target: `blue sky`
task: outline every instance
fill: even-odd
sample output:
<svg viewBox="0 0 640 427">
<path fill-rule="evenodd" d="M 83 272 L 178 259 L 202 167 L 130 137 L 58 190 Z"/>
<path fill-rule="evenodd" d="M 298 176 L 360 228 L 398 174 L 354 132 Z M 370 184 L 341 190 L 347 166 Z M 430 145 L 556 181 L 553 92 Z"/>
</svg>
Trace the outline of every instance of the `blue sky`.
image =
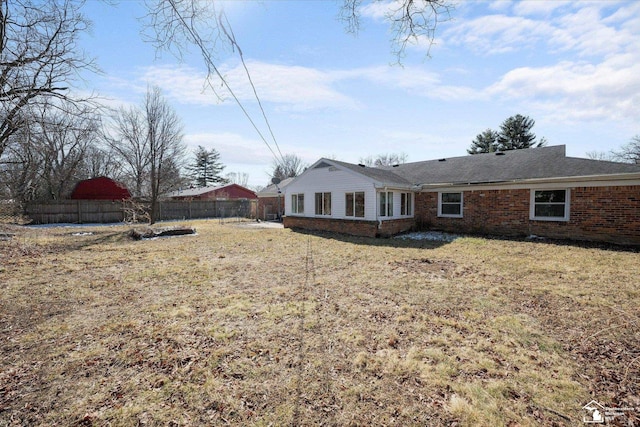
<svg viewBox="0 0 640 427">
<path fill-rule="evenodd" d="M 488 128 L 497 129 L 504 119 L 515 114 L 528 115 L 536 121 L 533 131 L 552 145 L 566 145 L 568 155 L 584 158 L 587 152 L 616 150 L 640 132 L 640 1 L 458 1 L 450 21 L 440 24 L 428 59 L 425 45 L 409 47 L 402 66 L 395 65 L 388 26 L 382 20 L 385 3 L 366 3 L 359 35 L 346 34 L 344 23 L 338 19 L 340 0 L 217 1 L 217 7 L 225 10 L 282 153 L 297 155 L 310 165 L 322 156 L 355 163 L 362 158 L 387 153 L 406 153 L 409 162 L 464 155 L 476 135 Z M 95 57 L 103 73 L 88 80 L 86 86 L 102 95 L 110 105 L 140 104 L 148 84 L 158 85 L 184 123 L 185 141 L 191 151 L 199 145 L 218 150 L 227 172 L 248 172 L 250 186 L 267 185 L 274 157 L 235 102 L 221 90 L 222 101 L 204 84 L 206 66 L 194 50 L 179 60 L 167 52 L 159 53 L 140 36 L 144 6 L 139 2 L 123 0 L 113 5 L 101 1 L 89 0 L 84 11 L 93 22 L 93 33 L 82 40 L 88 54 Z M 237 53 L 228 49 L 217 52 L 215 61 L 264 134 L 268 134 Z"/>
</svg>

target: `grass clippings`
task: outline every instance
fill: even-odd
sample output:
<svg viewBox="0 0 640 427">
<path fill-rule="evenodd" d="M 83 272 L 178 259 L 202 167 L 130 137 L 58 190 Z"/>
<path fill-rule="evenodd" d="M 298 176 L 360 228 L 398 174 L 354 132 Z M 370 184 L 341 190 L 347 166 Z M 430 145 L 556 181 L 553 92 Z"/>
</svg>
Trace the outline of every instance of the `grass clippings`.
<svg viewBox="0 0 640 427">
<path fill-rule="evenodd" d="M 111 425 L 290 425 L 569 426 L 582 424 L 582 407 L 592 399 L 611 407 L 640 408 L 640 302 L 638 253 L 540 242 L 505 241 L 463 237 L 451 242 L 364 238 L 296 233 L 285 229 L 261 229 L 197 220 L 197 236 L 132 241 L 126 227 L 16 229 L 11 239 L 0 243 L 0 426 Z M 639 414 L 628 410 L 625 420 L 637 424 Z"/>
</svg>

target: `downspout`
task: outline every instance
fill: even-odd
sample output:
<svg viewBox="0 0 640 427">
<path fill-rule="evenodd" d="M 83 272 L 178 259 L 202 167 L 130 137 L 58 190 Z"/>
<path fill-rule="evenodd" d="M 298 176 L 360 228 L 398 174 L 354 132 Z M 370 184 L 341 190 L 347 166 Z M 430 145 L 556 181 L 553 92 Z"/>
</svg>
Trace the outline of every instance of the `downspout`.
<svg viewBox="0 0 640 427">
<path fill-rule="evenodd" d="M 378 230 L 380 230 L 382 225 L 382 221 L 381 216 L 379 210 L 378 213 Z M 383 189 L 386 195 L 388 188 L 386 185 Z M 377 209 L 379 209 L 380 205 L 381 204 L 377 203 Z"/>
</svg>

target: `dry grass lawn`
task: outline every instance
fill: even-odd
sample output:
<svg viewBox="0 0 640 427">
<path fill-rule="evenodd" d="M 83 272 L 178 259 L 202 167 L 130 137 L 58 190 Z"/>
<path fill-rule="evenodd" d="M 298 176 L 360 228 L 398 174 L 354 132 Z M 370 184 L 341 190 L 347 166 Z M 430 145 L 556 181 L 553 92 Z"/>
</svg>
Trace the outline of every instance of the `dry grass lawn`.
<svg viewBox="0 0 640 427">
<path fill-rule="evenodd" d="M 10 229 L 15 235 L 0 242 L 0 426 L 270 425 L 569 426 L 582 425 L 583 406 L 593 398 L 606 405 L 639 409 L 626 414 L 628 422 L 640 423 L 640 262 L 638 252 L 600 247 L 463 237 L 451 243 L 313 235 L 278 229 L 259 229 L 210 221 L 192 221 L 198 235 L 134 241 L 125 226 L 84 228 Z"/>
</svg>

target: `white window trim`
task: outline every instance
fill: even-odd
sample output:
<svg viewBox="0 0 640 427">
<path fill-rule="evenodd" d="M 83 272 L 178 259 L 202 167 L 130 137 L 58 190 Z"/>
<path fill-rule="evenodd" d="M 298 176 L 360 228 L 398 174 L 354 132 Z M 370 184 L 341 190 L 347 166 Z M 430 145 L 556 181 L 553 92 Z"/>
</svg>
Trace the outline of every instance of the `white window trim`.
<svg viewBox="0 0 640 427">
<path fill-rule="evenodd" d="M 400 216 L 403 217 L 413 217 L 414 215 L 415 210 L 414 203 L 414 193 L 410 192 L 404 192 L 400 193 Z M 402 194 L 405 194 L 407 198 L 409 207 L 409 213 L 406 213 L 406 209 L 405 209 L 405 213 L 403 216 L 402 211 L 403 207 L 406 208 L 407 207 L 402 205 Z"/>
<path fill-rule="evenodd" d="M 314 217 L 331 217 L 334 209 L 333 202 L 332 192 L 328 191 L 318 191 L 314 193 Z M 322 212 L 317 214 L 316 199 L 317 194 L 322 194 Z M 330 199 L 330 212 L 326 213 L 324 208 L 325 206 L 325 200 L 327 194 Z"/>
<path fill-rule="evenodd" d="M 378 192 L 377 198 L 377 203 L 378 217 L 385 220 L 394 218 L 395 209 L 394 202 L 395 192 L 387 190 L 385 191 Z M 385 210 L 384 215 L 380 207 L 382 194 L 385 194 L 385 201 L 384 208 Z M 391 210 L 391 214 L 389 214 L 389 210 Z"/>
<path fill-rule="evenodd" d="M 570 217 L 570 206 L 571 192 L 569 188 L 539 188 L 535 189 L 530 189 L 530 213 L 529 220 L 543 221 L 568 222 Z M 565 200 L 564 204 L 565 208 L 564 211 L 565 215 L 562 217 L 535 217 L 535 191 L 558 191 L 563 189 L 565 192 Z"/>
<path fill-rule="evenodd" d="M 464 191 L 443 191 L 438 193 L 438 210 L 437 217 L 458 218 L 463 218 L 464 202 Z M 442 194 L 446 193 L 459 193 L 461 198 L 460 203 L 460 214 L 442 214 Z"/>
<path fill-rule="evenodd" d="M 366 216 L 366 191 L 346 191 L 345 194 L 345 213 L 344 217 L 350 219 L 364 219 Z M 356 215 L 356 194 L 362 194 L 364 201 L 363 211 L 363 215 L 361 216 Z M 348 205 L 347 207 L 346 199 L 347 195 L 351 195 L 353 199 L 352 203 L 353 215 L 347 215 L 347 211 Z"/>
<path fill-rule="evenodd" d="M 304 215 L 304 193 L 294 193 L 290 196 L 292 196 L 291 205 L 291 214 L 294 215 Z M 303 195 L 303 208 L 300 212 L 299 205 L 299 196 Z M 293 197 L 297 198 L 296 199 L 296 203 L 294 205 L 293 201 Z M 296 208 L 294 211 L 294 207 Z"/>
</svg>

